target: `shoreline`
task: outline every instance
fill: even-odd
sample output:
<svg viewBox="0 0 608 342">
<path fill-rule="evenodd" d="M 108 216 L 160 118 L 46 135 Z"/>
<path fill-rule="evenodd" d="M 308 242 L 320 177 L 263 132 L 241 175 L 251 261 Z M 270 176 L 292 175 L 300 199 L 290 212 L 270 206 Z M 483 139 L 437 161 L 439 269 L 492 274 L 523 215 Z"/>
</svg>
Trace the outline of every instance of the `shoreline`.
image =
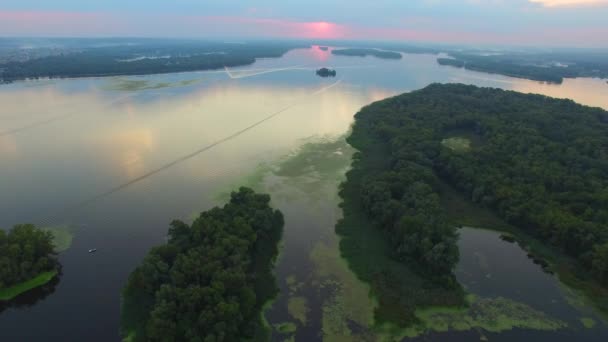
<svg viewBox="0 0 608 342">
<path fill-rule="evenodd" d="M 54 270 L 41 273 L 35 277 L 30 279 L 26 281 L 12 286 L 7 288 L 0 289 L 0 302 L 6 302 L 10 301 L 19 296 L 29 291 L 34 289 L 45 285 L 55 278 L 60 272 L 56 269 Z"/>
</svg>

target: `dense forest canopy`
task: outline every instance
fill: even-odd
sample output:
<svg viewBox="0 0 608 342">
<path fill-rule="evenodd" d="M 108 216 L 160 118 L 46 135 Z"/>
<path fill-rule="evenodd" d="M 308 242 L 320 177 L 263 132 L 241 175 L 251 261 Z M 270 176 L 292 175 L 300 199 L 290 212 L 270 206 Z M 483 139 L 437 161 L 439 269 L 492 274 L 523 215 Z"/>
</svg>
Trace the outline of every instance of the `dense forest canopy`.
<svg viewBox="0 0 608 342">
<path fill-rule="evenodd" d="M 257 194 L 247 188 L 242 188 L 237 192 L 233 192 L 229 203 L 221 208 L 217 207 L 202 213 L 190 226 L 180 221 L 173 221 L 169 230 L 169 239 L 166 244 L 153 248 L 130 276 L 123 294 L 123 328 L 126 334 L 139 341 L 239 341 L 252 338 L 258 338 L 264 333 L 261 318 L 261 309 L 265 302 L 273 298 L 278 291 L 272 271 L 272 265 L 277 254 L 283 226 L 283 215 L 269 206 L 270 199 L 269 195 Z"/>
<path fill-rule="evenodd" d="M 53 244 L 53 237 L 50 232 L 39 229 L 32 225 L 27 224 L 25 225 L 17 225 L 7 232 L 0 229 L 0 289 L 18 284 L 29 280 L 44 272 L 55 270 L 58 266 Z"/>
<path fill-rule="evenodd" d="M 270 42 L 246 44 L 235 44 L 216 42 L 169 40 L 143 40 L 133 44 L 119 41 L 114 44 L 97 46 L 73 47 L 50 54 L 46 53 L 38 58 L 25 58 L 21 61 L 0 62 L 0 81 L 8 82 L 22 79 L 50 77 L 51 78 L 101 76 L 112 75 L 131 75 L 165 73 L 215 69 L 252 64 L 258 58 L 280 57 L 292 48 L 307 46 L 299 43 Z M 32 55 L 39 51 L 33 50 Z"/>
<path fill-rule="evenodd" d="M 375 103 L 358 113 L 351 140 L 360 145 L 382 142 L 390 152 L 390 169 L 370 176 L 364 183 L 361 197 L 369 216 L 386 232 L 400 258 L 418 260 L 425 269 L 436 272 L 448 272 L 453 266 L 457 255 L 454 251 L 454 232 L 446 226 L 436 198 L 440 193 L 437 179 L 447 182 L 480 206 L 491 208 L 508 222 L 555 246 L 578 261 L 580 267 L 608 286 L 608 112 L 601 109 L 582 106 L 570 101 L 500 90 L 453 84 L 444 85 L 434 84 L 423 89 Z M 442 143 L 455 136 L 471 140 L 470 150 L 450 149 Z"/>
</svg>

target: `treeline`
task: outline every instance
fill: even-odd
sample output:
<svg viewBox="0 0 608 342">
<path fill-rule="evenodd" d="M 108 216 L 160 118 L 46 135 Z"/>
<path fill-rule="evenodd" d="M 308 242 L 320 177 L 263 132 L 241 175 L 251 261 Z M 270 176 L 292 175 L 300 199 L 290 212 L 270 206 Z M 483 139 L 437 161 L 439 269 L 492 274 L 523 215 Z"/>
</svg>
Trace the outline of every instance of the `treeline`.
<svg viewBox="0 0 608 342">
<path fill-rule="evenodd" d="M 448 287 L 453 287 L 453 270 L 459 258 L 456 228 L 449 225 L 442 209 L 437 191 L 439 181 L 434 174 L 432 160 L 425 154 L 432 146 L 423 140 L 428 136 L 428 130 L 418 130 L 415 124 L 415 118 L 409 118 L 400 111 L 395 111 L 390 106 L 390 100 L 377 102 L 361 110 L 355 117 L 356 121 L 351 135 L 348 139 L 349 143 L 359 150 L 361 154 L 356 154 L 353 169 L 360 170 L 366 175 L 360 182 L 360 202 L 367 215 L 377 228 L 384 232 L 392 248 L 392 253 L 395 258 L 404 262 L 427 278 Z M 372 158 L 371 153 L 379 157 L 378 149 L 385 150 L 386 156 L 375 162 L 380 167 L 370 167 L 358 160 L 364 158 Z"/>
<path fill-rule="evenodd" d="M 360 57 L 373 56 L 378 58 L 387 59 L 401 59 L 402 55 L 397 52 L 387 51 L 383 51 L 375 49 L 359 48 L 350 48 L 346 49 L 336 49 L 332 50 L 332 54 L 336 55 L 349 56 L 355 56 Z"/>
<path fill-rule="evenodd" d="M 470 70 L 496 74 L 533 80 L 561 84 L 564 77 L 575 77 L 575 75 L 566 70 L 562 67 L 544 67 L 532 65 L 525 65 L 509 62 L 497 61 L 481 57 L 468 57 L 461 59 L 439 58 L 436 61 L 441 65 L 447 65 Z"/>
<path fill-rule="evenodd" d="M 512 53 L 488 55 L 462 52 L 452 52 L 448 53 L 454 58 L 438 58 L 437 62 L 441 65 L 446 65 L 478 71 L 553 83 L 562 83 L 564 78 L 589 77 L 608 77 L 608 54 L 590 51 L 579 51 L 575 52 L 535 53 L 526 53 L 516 54 Z"/>
<path fill-rule="evenodd" d="M 53 244 L 53 237 L 50 232 L 39 229 L 32 225 L 17 225 L 7 232 L 0 230 L 0 289 L 10 287 L 29 280 L 44 272 L 56 270 L 58 266 Z"/>
<path fill-rule="evenodd" d="M 392 156 L 390 164 L 393 169 L 410 168 L 392 179 L 413 175 L 431 188 L 424 192 L 438 193 L 438 188 L 433 185 L 433 172 L 478 204 L 492 209 L 508 222 L 559 248 L 568 255 L 576 259 L 581 268 L 608 286 L 608 112 L 601 109 L 582 106 L 572 101 L 471 86 L 434 84 L 422 90 L 379 102 L 358 114 L 356 127 L 363 126 L 379 139 L 389 144 Z M 388 203 L 379 210 L 369 212 L 376 218 L 391 217 L 391 206 L 398 207 L 396 201 L 403 201 L 403 194 L 417 193 L 393 186 L 379 203 Z M 454 135 L 467 136 L 474 142 L 472 150 L 466 153 L 454 151 L 441 145 L 441 141 Z M 438 219 L 429 215 L 416 225 L 430 224 Z M 396 183 L 393 179 L 384 188 Z M 382 225 L 394 230 L 392 225 Z"/>
<path fill-rule="evenodd" d="M 23 62 L 11 62 L 0 65 L 0 80 L 7 82 L 18 80 L 34 78 L 55 78 L 150 74 L 191 71 L 217 69 L 252 64 L 258 58 L 279 57 L 291 49 L 299 46 L 294 44 L 278 43 L 239 44 L 217 43 L 195 43 L 161 42 L 153 41 L 147 44 L 131 46 L 117 46 L 90 48 L 84 48 L 76 52 L 34 59 Z"/>
<path fill-rule="evenodd" d="M 398 150 L 391 150 L 392 160 L 390 169 L 369 176 L 362 184 L 361 201 L 366 212 L 378 228 L 384 231 L 392 246 L 394 255 L 397 259 L 401 260 L 428 277 L 443 281 L 447 279 L 451 280 L 452 271 L 459 259 L 455 227 L 449 226 L 441 207 L 438 194 L 432 188 L 438 183 L 432 172 L 431 166 L 414 154 L 405 152 L 416 147 L 416 141 L 402 140 Z"/>
<path fill-rule="evenodd" d="M 172 221 L 167 243 L 151 250 L 140 265 L 132 273 L 124 290 L 122 316 L 124 334 L 136 341 L 238 341 L 264 336 L 264 332 L 261 313 L 263 304 L 273 298 L 278 291 L 272 271 L 272 266 L 277 254 L 283 226 L 283 215 L 269 206 L 270 196 L 258 194 L 247 188 L 242 188 L 237 192 L 233 192 L 229 203 L 222 208 L 217 207 L 202 213 L 190 226 L 180 221 Z"/>
<path fill-rule="evenodd" d="M 461 60 L 452 58 L 438 58 L 437 61 L 440 65 L 447 65 L 456 67 L 461 68 L 465 67 L 465 62 Z"/>
</svg>

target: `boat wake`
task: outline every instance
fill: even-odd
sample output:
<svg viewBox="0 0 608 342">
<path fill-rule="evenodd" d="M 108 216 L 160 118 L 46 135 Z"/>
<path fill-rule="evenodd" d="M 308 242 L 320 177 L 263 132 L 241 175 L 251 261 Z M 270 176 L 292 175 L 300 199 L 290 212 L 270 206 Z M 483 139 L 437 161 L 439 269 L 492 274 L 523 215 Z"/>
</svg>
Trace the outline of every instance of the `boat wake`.
<svg viewBox="0 0 608 342">
<path fill-rule="evenodd" d="M 141 175 L 104 192 L 78 203 L 41 222 L 45 225 L 49 225 L 62 218 L 69 213 L 86 207 L 102 199 L 125 189 L 131 186 L 155 175 L 192 158 L 200 154 L 212 149 L 245 133 L 287 111 L 313 96 L 323 93 L 340 84 L 343 80 L 337 80 L 336 82 L 321 88 L 270 114 L 258 121 L 208 145 L 207 145 L 167 163 L 155 169 L 149 171 Z"/>
</svg>

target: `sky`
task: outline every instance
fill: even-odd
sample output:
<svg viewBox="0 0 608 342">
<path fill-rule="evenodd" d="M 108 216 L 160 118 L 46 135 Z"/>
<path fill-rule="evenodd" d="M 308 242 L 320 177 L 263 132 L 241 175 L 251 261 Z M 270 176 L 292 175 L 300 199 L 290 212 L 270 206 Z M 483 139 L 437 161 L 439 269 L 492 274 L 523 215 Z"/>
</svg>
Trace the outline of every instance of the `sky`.
<svg viewBox="0 0 608 342">
<path fill-rule="evenodd" d="M 608 47 L 608 0 L 344 0 L 260 0 L 246 1 L 224 0 L 0 0 L 0 36 L 76 37 L 160 37 L 238 39 L 257 38 L 381 40 L 417 42 L 510 45 Z"/>
</svg>

